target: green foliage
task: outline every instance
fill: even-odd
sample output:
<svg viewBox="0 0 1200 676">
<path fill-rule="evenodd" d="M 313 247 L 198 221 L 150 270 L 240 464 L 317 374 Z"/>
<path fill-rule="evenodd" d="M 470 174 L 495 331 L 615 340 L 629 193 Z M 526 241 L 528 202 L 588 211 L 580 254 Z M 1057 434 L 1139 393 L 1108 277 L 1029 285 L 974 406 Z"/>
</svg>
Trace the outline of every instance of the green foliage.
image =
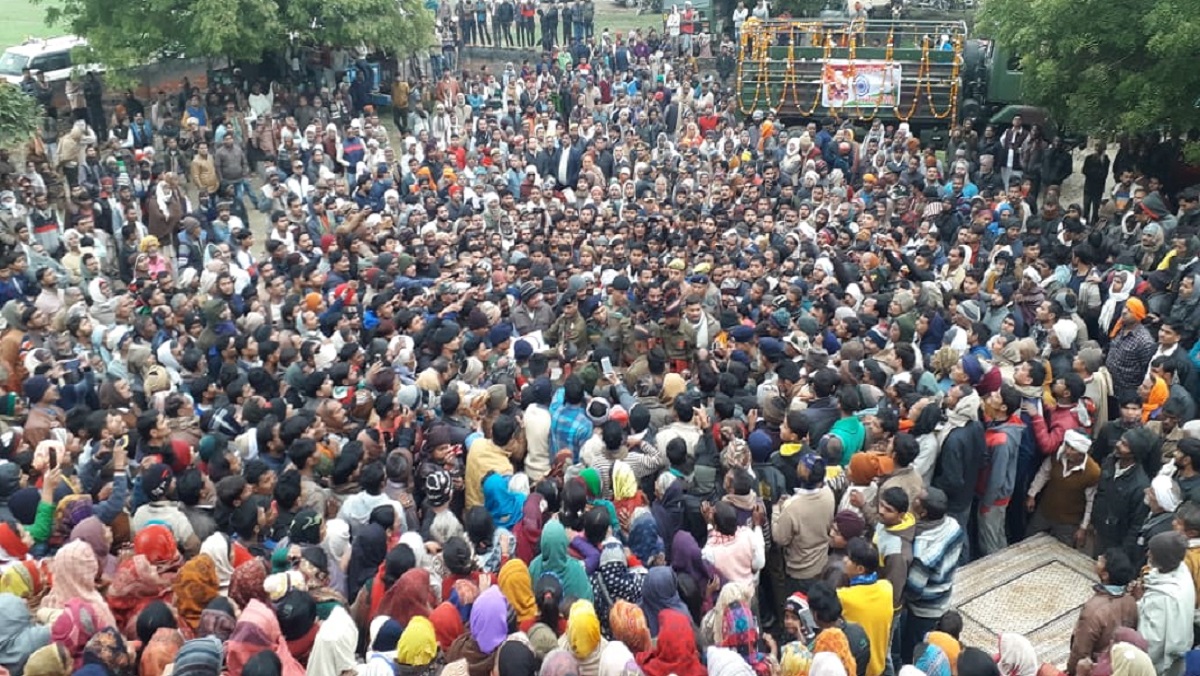
<svg viewBox="0 0 1200 676">
<path fill-rule="evenodd" d="M 115 8 L 110 0 L 34 0 L 47 5 L 47 21 L 61 25 L 90 41 L 84 59 L 117 70 L 134 67 L 157 55 L 258 60 L 266 51 L 279 50 L 289 44 L 356 48 L 362 46 L 404 56 L 429 47 L 433 41 L 433 17 L 420 0 L 127 0 Z"/>
<path fill-rule="evenodd" d="M 0 82 L 0 146 L 15 146 L 23 143 L 38 130 L 40 119 L 40 112 L 35 100 L 22 92 L 17 86 Z"/>
<path fill-rule="evenodd" d="M 787 11 L 792 17 L 817 17 L 826 4 L 826 0 L 780 0 L 771 5 L 771 16 L 777 16 Z M 845 1 L 835 1 L 834 5 L 839 8 L 845 7 Z M 747 2 L 747 7 L 752 7 L 753 3 Z"/>
<path fill-rule="evenodd" d="M 1200 110 L 1194 104 L 1200 96 L 1200 70 L 1195 68 L 1195 55 L 1200 52 L 1200 20 L 1194 0 L 1150 0 L 1142 4 L 1115 0 L 985 0 L 979 21 L 982 31 L 1022 56 L 1025 94 L 1030 103 L 1046 107 L 1069 128 L 1085 132 L 1139 132 L 1162 127 L 1183 130 L 1200 125 Z"/>
</svg>

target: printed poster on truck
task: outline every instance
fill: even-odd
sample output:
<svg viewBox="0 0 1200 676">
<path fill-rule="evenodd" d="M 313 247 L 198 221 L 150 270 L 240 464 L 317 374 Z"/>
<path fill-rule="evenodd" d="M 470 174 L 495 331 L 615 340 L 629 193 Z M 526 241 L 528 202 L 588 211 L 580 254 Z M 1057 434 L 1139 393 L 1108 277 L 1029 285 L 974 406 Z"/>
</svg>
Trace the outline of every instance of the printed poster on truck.
<svg viewBox="0 0 1200 676">
<path fill-rule="evenodd" d="M 855 61 L 841 60 L 831 60 L 825 63 L 822 73 L 822 106 L 826 108 L 861 108 L 892 107 L 896 105 L 901 81 L 901 67 L 899 63 L 876 60 Z"/>
</svg>

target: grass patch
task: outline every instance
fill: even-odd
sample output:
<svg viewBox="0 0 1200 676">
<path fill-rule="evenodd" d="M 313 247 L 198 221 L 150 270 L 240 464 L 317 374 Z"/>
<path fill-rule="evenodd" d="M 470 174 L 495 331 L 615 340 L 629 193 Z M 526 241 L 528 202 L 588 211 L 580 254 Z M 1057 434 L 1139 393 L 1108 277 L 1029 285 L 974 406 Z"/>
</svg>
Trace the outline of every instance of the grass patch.
<svg viewBox="0 0 1200 676">
<path fill-rule="evenodd" d="M 45 6 L 35 6 L 30 0 L 5 0 L 4 5 L 6 19 L 0 23 L 0 48 L 6 48 L 23 42 L 30 37 L 51 37 L 63 34 L 63 29 L 47 26 L 45 20 Z"/>
<path fill-rule="evenodd" d="M 656 28 L 660 34 L 663 30 L 663 22 L 662 15 L 650 13 L 639 15 L 636 9 L 630 9 L 619 7 L 611 0 L 596 0 L 595 19 L 596 31 L 598 35 L 604 28 L 608 28 L 612 34 L 619 33 L 628 34 L 633 28 L 642 29 L 643 34 L 650 28 Z"/>
</svg>

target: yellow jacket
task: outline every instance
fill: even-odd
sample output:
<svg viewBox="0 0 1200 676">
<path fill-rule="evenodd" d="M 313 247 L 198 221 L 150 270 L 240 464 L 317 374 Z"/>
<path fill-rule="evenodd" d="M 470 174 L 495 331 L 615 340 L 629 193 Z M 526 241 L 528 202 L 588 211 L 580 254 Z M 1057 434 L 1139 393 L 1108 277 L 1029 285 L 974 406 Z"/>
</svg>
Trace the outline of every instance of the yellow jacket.
<svg viewBox="0 0 1200 676">
<path fill-rule="evenodd" d="M 871 658 L 866 672 L 867 676 L 881 676 L 885 670 L 891 635 L 893 616 L 893 586 L 885 579 L 880 579 L 873 583 L 856 585 L 838 589 L 838 595 L 843 607 L 843 615 L 846 620 L 861 625 L 870 640 Z"/>
</svg>

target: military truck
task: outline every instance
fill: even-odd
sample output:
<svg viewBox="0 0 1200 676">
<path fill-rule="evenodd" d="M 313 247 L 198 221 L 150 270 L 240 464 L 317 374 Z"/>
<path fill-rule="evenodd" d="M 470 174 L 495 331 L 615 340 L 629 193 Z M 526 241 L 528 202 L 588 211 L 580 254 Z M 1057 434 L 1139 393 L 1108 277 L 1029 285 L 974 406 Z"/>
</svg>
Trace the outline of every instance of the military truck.
<svg viewBox="0 0 1200 676">
<path fill-rule="evenodd" d="M 907 122 L 914 132 L 932 135 L 966 119 L 974 120 L 977 128 L 988 122 L 1004 123 L 1020 112 L 1028 123 L 1045 125 L 1048 138 L 1058 132 L 1045 112 L 1021 104 L 1021 74 L 1019 57 L 991 41 L 969 37 L 966 22 L 875 19 L 860 15 L 854 18 L 749 20 L 743 25 L 737 71 L 740 110 L 748 116 L 756 111 L 773 112 L 781 119 L 792 121 L 816 119 L 848 120 L 865 124 L 877 119 L 887 122 Z"/>
</svg>

